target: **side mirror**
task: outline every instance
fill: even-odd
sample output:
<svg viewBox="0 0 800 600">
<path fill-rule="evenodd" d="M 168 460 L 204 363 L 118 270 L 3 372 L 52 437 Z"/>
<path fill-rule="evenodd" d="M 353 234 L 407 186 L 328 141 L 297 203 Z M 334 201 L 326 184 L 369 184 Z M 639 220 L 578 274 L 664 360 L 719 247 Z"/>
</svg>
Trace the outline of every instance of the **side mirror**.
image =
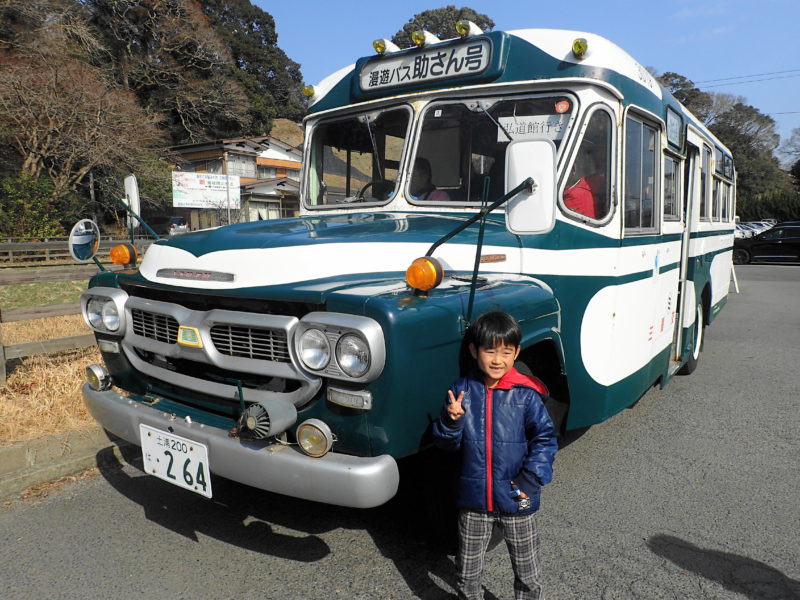
<svg viewBox="0 0 800 600">
<path fill-rule="evenodd" d="M 137 181 L 135 175 L 131 174 L 124 178 L 124 187 L 126 199 L 126 203 L 129 209 L 127 217 L 127 223 L 128 229 L 132 228 L 137 228 L 139 224 L 138 220 L 130 214 L 132 212 L 137 215 L 140 215 L 140 201 Z"/>
<path fill-rule="evenodd" d="M 100 232 L 96 223 L 88 219 L 84 219 L 75 224 L 70 233 L 68 242 L 70 255 L 79 263 L 86 263 L 91 261 L 96 255 L 99 249 L 100 239 Z"/>
<path fill-rule="evenodd" d="M 506 152 L 506 190 L 511 190 L 529 177 L 534 178 L 534 186 L 510 199 L 506 207 L 506 225 L 510 232 L 520 234 L 537 234 L 549 232 L 554 227 L 556 200 L 556 147 L 550 139 L 512 141 L 508 146 Z"/>
</svg>

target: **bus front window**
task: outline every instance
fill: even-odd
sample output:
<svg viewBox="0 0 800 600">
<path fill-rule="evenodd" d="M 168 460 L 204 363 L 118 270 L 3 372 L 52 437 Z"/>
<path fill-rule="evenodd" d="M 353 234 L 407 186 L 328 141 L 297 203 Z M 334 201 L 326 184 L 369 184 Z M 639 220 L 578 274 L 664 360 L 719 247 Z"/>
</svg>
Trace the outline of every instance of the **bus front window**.
<svg viewBox="0 0 800 600">
<path fill-rule="evenodd" d="M 360 202 L 383 203 L 394 194 L 401 159 L 410 121 L 410 109 L 404 107 L 360 114 L 337 120 L 323 121 L 313 129 L 310 142 L 310 166 L 305 194 L 305 204 L 311 208 Z"/>
<path fill-rule="evenodd" d="M 469 204 L 482 202 L 484 186 L 488 186 L 488 201 L 495 200 L 504 193 L 505 151 L 511 140 L 551 139 L 559 149 L 566 134 L 576 104 L 572 99 L 564 96 L 540 97 L 512 99 L 484 99 L 450 103 L 435 103 L 426 109 L 408 192 L 411 202 L 436 204 L 449 203 Z"/>
</svg>

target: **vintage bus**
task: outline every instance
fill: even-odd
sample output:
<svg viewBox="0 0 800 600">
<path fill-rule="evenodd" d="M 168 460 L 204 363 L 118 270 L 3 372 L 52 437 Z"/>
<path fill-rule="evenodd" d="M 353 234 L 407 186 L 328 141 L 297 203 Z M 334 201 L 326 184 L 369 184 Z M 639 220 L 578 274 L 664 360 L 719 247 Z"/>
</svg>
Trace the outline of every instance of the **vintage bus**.
<svg viewBox="0 0 800 600">
<path fill-rule="evenodd" d="M 412 48 L 400 49 L 383 39 L 375 42 L 377 52 L 309 87 L 300 212 L 298 218 L 242 223 L 154 242 L 138 266 L 123 250 L 117 254 L 129 269 L 97 273 L 82 297 L 83 314 L 96 336 L 105 364 L 89 366 L 84 396 L 91 413 L 107 430 L 143 448 L 145 470 L 172 483 L 211 497 L 211 472 L 266 490 L 343 506 L 372 507 L 388 501 L 399 487 L 398 461 L 426 449 L 428 424 L 439 415 L 447 386 L 458 374 L 465 330 L 476 315 L 497 308 L 519 320 L 524 334 L 521 362 L 550 387 L 549 410 L 562 431 L 594 425 L 636 402 L 649 388 L 696 369 L 705 330 L 726 302 L 731 272 L 736 180 L 732 154 L 637 62 L 609 40 L 588 33 L 542 29 L 484 33 L 470 22 L 459 22 L 457 37 L 443 41 L 420 31 Z"/>
</svg>

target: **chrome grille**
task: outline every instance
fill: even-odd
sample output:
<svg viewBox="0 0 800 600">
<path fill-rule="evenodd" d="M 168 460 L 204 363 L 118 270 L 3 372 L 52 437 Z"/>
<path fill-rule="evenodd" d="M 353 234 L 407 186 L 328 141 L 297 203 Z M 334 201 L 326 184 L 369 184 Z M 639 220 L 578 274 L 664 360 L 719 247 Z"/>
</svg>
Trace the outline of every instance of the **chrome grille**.
<svg viewBox="0 0 800 600">
<path fill-rule="evenodd" d="M 177 321 L 173 318 L 169 316 L 156 313 L 148 312 L 138 309 L 132 309 L 131 314 L 134 333 L 142 337 L 155 340 L 160 342 L 172 344 L 176 343 L 179 326 Z"/>
<path fill-rule="evenodd" d="M 281 330 L 229 325 L 216 325 L 211 328 L 211 338 L 218 352 L 230 356 L 277 362 L 291 363 L 289 352 L 286 332 Z"/>
</svg>

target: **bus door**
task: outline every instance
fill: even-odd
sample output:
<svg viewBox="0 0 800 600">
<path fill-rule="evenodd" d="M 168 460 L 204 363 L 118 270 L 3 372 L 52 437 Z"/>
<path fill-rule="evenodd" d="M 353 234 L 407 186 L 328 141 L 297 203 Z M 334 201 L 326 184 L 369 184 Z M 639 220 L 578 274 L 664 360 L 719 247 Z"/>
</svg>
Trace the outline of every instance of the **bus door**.
<svg viewBox="0 0 800 600">
<path fill-rule="evenodd" d="M 688 278 L 689 255 L 694 218 L 694 207 L 697 202 L 700 189 L 698 173 L 700 157 L 700 147 L 687 141 L 687 149 L 684 170 L 683 202 L 680 263 L 679 268 L 679 290 L 674 325 L 670 375 L 680 367 L 681 350 L 683 333 L 683 318 L 687 310 L 692 311 L 694 293 L 687 290 L 687 286 L 694 285 Z"/>
</svg>

